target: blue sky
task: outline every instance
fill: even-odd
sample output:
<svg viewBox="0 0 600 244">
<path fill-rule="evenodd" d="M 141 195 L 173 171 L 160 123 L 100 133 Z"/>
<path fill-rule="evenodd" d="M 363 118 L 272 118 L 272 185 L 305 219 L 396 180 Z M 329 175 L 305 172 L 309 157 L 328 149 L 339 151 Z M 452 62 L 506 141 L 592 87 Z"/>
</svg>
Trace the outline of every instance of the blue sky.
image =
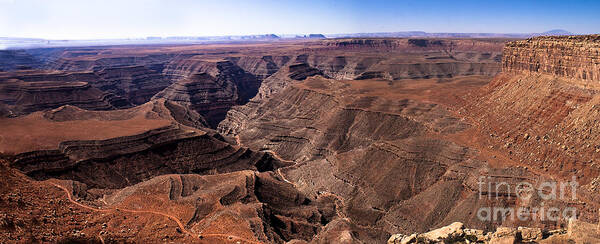
<svg viewBox="0 0 600 244">
<path fill-rule="evenodd" d="M 0 0 L 0 37 L 33 37 L 53 39 L 133 38 L 151 36 L 196 36 L 260 34 L 271 33 L 280 34 L 382 32 L 407 31 L 519 33 L 541 32 L 553 29 L 563 29 L 576 33 L 600 33 L 600 1 L 510 0 L 484 0 L 470 1 L 450 0 L 346 1 L 324 0 L 268 0 L 242 1 L 222 0 L 216 1 L 196 0 Z"/>
</svg>

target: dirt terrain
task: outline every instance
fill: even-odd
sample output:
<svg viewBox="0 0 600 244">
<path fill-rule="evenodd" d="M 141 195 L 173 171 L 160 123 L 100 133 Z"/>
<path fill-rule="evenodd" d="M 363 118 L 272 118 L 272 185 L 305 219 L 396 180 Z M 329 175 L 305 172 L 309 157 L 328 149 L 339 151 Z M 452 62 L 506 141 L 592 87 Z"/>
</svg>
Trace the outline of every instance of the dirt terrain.
<svg viewBox="0 0 600 244">
<path fill-rule="evenodd" d="M 0 149 L 2 165 L 0 179 L 0 242 L 86 242 L 311 243 L 383 243 L 395 234 L 423 233 L 459 221 L 469 228 L 492 231 L 499 226 L 527 226 L 549 230 L 566 228 L 569 220 L 543 221 L 496 220 L 486 222 L 477 217 L 478 209 L 491 206 L 536 208 L 546 203 L 538 198 L 522 201 L 506 190 L 480 189 L 480 179 L 491 185 L 505 183 L 513 189 L 521 181 L 530 181 L 537 190 L 542 182 L 576 179 L 579 184 L 576 200 L 560 199 L 547 203 L 558 208 L 575 207 L 582 222 L 597 223 L 600 166 L 594 161 L 600 149 L 596 132 L 597 114 L 598 36 L 571 38 L 538 37 L 526 40 L 490 39 L 422 39 L 360 38 L 227 44 L 84 47 L 2 51 L 0 79 Z"/>
</svg>

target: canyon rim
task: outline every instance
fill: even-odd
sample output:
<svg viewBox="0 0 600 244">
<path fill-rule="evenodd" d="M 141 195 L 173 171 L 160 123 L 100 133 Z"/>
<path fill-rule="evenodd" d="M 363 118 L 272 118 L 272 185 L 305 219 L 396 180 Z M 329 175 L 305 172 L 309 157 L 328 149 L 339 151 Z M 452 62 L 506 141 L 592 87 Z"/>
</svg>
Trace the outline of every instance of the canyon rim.
<svg viewBox="0 0 600 244">
<path fill-rule="evenodd" d="M 451 243 L 600 243 L 600 84 L 600 35 L 593 34 L 600 18 L 587 12 L 600 8 L 600 4 L 574 2 L 565 13 L 555 10 L 568 7 L 558 3 L 539 4 L 539 12 L 515 1 L 509 9 L 494 3 L 467 4 L 459 0 L 454 7 L 439 1 L 401 5 L 378 0 L 368 4 L 333 1 L 339 10 L 324 8 L 325 3 L 309 1 L 315 8 L 290 2 L 275 4 L 268 1 L 208 3 L 177 1 L 177 7 L 160 1 L 97 4 L 61 0 L 53 7 L 43 2 L 27 22 L 15 13 L 31 0 L 0 1 L 0 14 L 15 24 L 0 26 L 0 54 L 0 243 Z M 425 31 L 388 32 L 378 26 L 399 29 L 396 17 Z M 498 19 L 453 10 L 457 7 L 483 12 L 497 9 Z M 48 29 L 44 23 L 64 18 L 64 32 Z M 537 31 L 552 24 L 581 29 Z M 116 17 L 100 11 L 110 7 L 123 12 Z M 190 21 L 203 35 L 187 35 Z M 153 18 L 130 8 L 133 3 L 143 7 Z M 431 19 L 416 20 L 416 13 L 432 13 Z M 474 31 L 478 20 L 489 32 Z M 291 34 L 291 26 L 307 31 L 303 34 Z M 143 38 L 127 37 L 140 31 L 149 34 Z M 365 14 L 364 25 L 351 21 Z M 86 15 L 104 17 L 100 24 Z M 551 18 L 544 11 L 555 11 L 559 17 Z M 205 9 L 201 17 L 189 11 Z M 274 22 L 263 22 L 267 12 Z M 520 33 L 502 33 L 513 27 Z M 388 20 L 376 25 L 374 17 Z M 351 34 L 334 34 L 338 28 Z M 505 21 L 513 17 L 523 24 Z M 531 10 L 529 17 L 522 15 L 523 10 Z"/>
</svg>

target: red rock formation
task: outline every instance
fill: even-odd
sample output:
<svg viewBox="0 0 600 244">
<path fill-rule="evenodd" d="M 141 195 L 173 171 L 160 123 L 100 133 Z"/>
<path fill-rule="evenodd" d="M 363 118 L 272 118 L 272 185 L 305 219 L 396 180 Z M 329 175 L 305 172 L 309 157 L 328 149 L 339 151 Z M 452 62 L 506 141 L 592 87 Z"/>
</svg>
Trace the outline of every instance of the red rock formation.
<svg viewBox="0 0 600 244">
<path fill-rule="evenodd" d="M 217 45 L 68 49 L 48 64 L 62 72 L 23 72 L 12 78 L 34 81 L 47 80 L 57 85 L 78 80 L 88 83 L 91 88 L 122 96 L 135 103 L 146 101 L 152 95 L 152 102 L 131 109 L 106 112 L 91 112 L 68 106 L 38 114 L 54 123 L 72 122 L 72 117 L 87 121 L 126 121 L 135 117 L 165 120 L 174 125 L 106 138 L 63 141 L 56 149 L 34 151 L 11 156 L 11 165 L 35 180 L 58 178 L 66 193 L 89 206 L 101 207 L 110 217 L 102 218 L 110 232 L 98 233 L 110 241 L 205 241 L 278 242 L 291 241 L 340 242 L 344 241 L 383 242 L 391 233 L 421 231 L 458 220 L 484 228 L 489 224 L 478 221 L 473 210 L 489 202 L 477 198 L 476 177 L 483 175 L 506 175 L 511 179 L 518 177 L 536 177 L 521 169 L 489 167 L 486 161 L 489 157 L 467 139 L 478 126 L 460 115 L 453 106 L 466 91 L 484 85 L 499 69 L 499 41 L 399 39 L 381 43 L 362 42 L 357 48 L 343 45 L 323 46 L 330 41 L 247 45 Z M 158 218 L 173 220 L 170 227 L 154 224 Z M 97 221 L 84 231 L 98 236 Z M 122 232 L 114 228 L 122 225 L 140 227 Z M 218 129 L 225 137 L 207 128 L 198 129 L 207 125 Z M 512 204 L 508 198 L 501 198 L 497 204 Z"/>
<path fill-rule="evenodd" d="M 509 157 L 535 171 L 565 179 L 575 175 L 580 185 L 595 181 L 600 174 L 600 169 L 596 161 L 600 148 L 596 131 L 596 125 L 600 119 L 597 107 L 598 101 L 598 66 L 596 62 L 599 36 L 587 36 L 559 37 L 540 37 L 508 43 L 503 61 L 503 73 L 495 77 L 489 85 L 467 97 L 468 103 L 464 110 L 482 125 L 482 135 L 489 135 L 484 140 L 488 146 L 509 153 Z M 586 203 L 578 207 L 581 212 L 580 219 L 596 222 L 597 195 L 595 187 L 587 186 L 579 189 L 578 201 Z"/>
<path fill-rule="evenodd" d="M 502 65 L 504 72 L 516 72 L 523 71 L 527 72 L 548 74 L 563 77 L 594 81 L 600 81 L 600 35 L 590 35 L 586 36 L 549 36 L 537 37 L 520 41 L 511 42 L 506 45 Z"/>
<path fill-rule="evenodd" d="M 489 170 L 482 162 L 475 159 L 477 153 L 471 149 L 446 140 L 432 139 L 429 133 L 454 134 L 470 127 L 451 115 L 444 106 L 411 100 L 396 100 L 387 98 L 381 93 L 383 89 L 388 94 L 402 94 L 403 91 L 380 81 L 358 81 L 352 84 L 320 78 L 310 78 L 300 84 L 292 85 L 248 112 L 246 120 L 237 120 L 233 124 L 221 123 L 219 128 L 221 132 L 238 136 L 241 143 L 255 149 L 274 151 L 284 159 L 296 161 L 295 165 L 282 169 L 280 173 L 288 180 L 295 183 L 308 196 L 317 197 L 327 194 L 333 194 L 341 199 L 343 212 L 356 227 L 346 227 L 339 231 L 361 232 L 370 237 L 361 236 L 361 240 L 380 241 L 385 239 L 385 232 L 403 231 L 407 232 L 423 230 L 457 218 L 476 226 L 486 226 L 479 222 L 473 212 L 467 213 L 462 210 L 477 208 L 485 204 L 476 198 L 477 186 L 470 184 L 481 173 Z M 501 171 L 496 174 L 524 174 Z M 430 202 L 428 206 L 420 206 L 419 202 Z"/>
</svg>

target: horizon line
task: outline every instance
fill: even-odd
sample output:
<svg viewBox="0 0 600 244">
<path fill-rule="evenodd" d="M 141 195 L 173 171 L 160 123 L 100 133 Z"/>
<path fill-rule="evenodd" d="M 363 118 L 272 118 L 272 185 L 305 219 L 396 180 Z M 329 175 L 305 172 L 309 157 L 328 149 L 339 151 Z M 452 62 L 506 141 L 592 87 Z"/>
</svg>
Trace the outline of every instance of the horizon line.
<svg viewBox="0 0 600 244">
<path fill-rule="evenodd" d="M 270 35 L 276 35 L 277 37 L 285 39 L 286 37 L 281 36 L 307 36 L 313 34 L 320 34 L 325 36 L 348 35 L 373 34 L 412 33 L 435 34 L 475 34 L 498 35 L 521 35 L 542 34 L 553 31 L 564 31 L 570 33 L 567 35 L 587 35 L 600 34 L 600 32 L 594 33 L 575 33 L 561 29 L 553 29 L 542 32 L 429 32 L 417 30 L 407 31 L 393 31 L 371 32 L 334 33 L 320 33 L 316 32 L 312 33 L 272 33 L 250 34 L 238 34 L 216 35 L 167 35 L 163 36 L 159 35 L 150 35 L 134 37 L 113 37 L 91 38 L 59 38 L 55 39 L 51 38 L 36 37 L 18 36 L 0 36 L 1 39 L 29 39 L 49 41 L 79 41 L 112 40 L 146 40 L 149 38 L 161 38 L 161 39 L 178 37 L 183 38 L 197 38 L 201 37 L 208 38 L 231 37 L 265 36 Z"/>
</svg>

